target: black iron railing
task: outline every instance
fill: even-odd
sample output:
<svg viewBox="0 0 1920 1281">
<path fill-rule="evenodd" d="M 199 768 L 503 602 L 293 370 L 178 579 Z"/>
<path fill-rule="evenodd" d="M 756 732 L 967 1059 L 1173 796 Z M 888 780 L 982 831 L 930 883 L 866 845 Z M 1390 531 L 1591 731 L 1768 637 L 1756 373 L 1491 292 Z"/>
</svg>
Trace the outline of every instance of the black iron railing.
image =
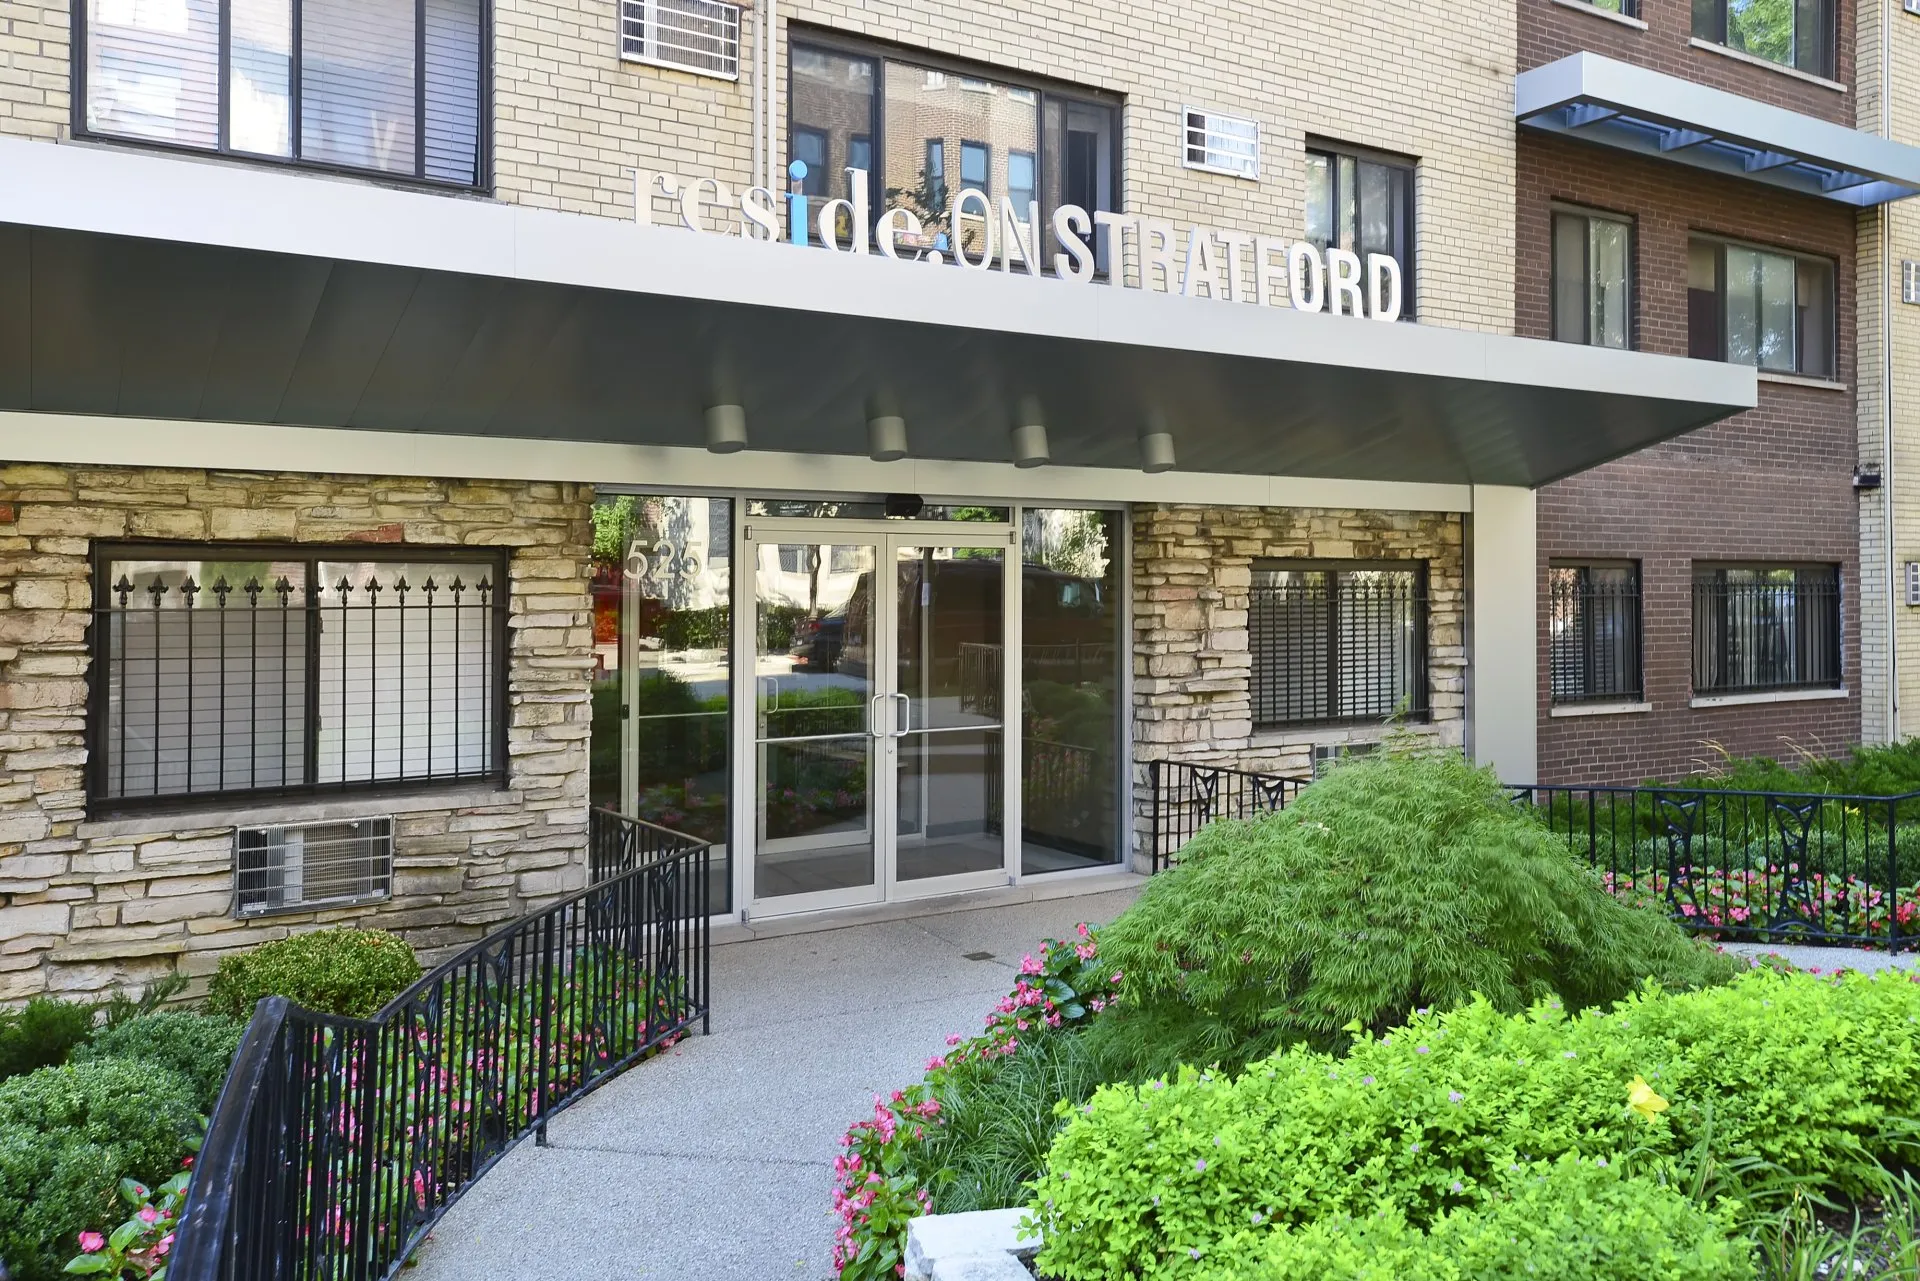
<svg viewBox="0 0 1920 1281">
<path fill-rule="evenodd" d="M 1243 819 L 1283 809 L 1312 779 L 1254 772 L 1225 767 L 1170 761 L 1154 761 L 1149 764 L 1151 796 L 1150 835 L 1152 870 L 1158 872 L 1176 863 L 1179 851 L 1206 824 L 1220 818 Z"/>
<path fill-rule="evenodd" d="M 1378 721 L 1397 714 L 1417 719 L 1428 714 L 1427 643 L 1428 597 L 1424 567 L 1418 564 L 1342 571 L 1276 562 L 1256 564 L 1248 599 L 1248 628 L 1252 665 L 1250 693 L 1254 723 L 1260 726 L 1352 721 Z"/>
<path fill-rule="evenodd" d="M 1507 789 L 1515 804 L 1528 807 L 1567 848 L 1594 869 L 1606 889 L 1628 901 L 1663 905 L 1680 926 L 1720 941 L 1861 946 L 1901 951 L 1920 946 L 1920 792 L 1889 796 L 1757 792 L 1710 788 L 1525 785 Z M 1285 808 L 1310 780 L 1164 760 L 1150 765 L 1152 868 L 1157 872 L 1177 863 L 1179 851 L 1206 823 L 1223 818 L 1244 818 Z"/>
<path fill-rule="evenodd" d="M 1610 890 L 1631 900 L 1663 903 L 1681 926 L 1722 940 L 1872 946 L 1904 951 L 1920 942 L 1920 793 L 1880 796 L 1758 792 L 1706 788 L 1535 786 L 1512 787 L 1515 802 L 1529 805 L 1572 852 L 1587 859 Z"/>
<path fill-rule="evenodd" d="M 1842 681 L 1841 594 L 1837 568 L 1828 566 L 1779 569 L 1749 568 L 1696 569 L 1693 587 L 1693 691 L 1704 695 L 1785 689 L 1835 687 Z"/>
<path fill-rule="evenodd" d="M 583 892 L 501 929 L 434 970 L 370 1020 L 336 1018 L 271 998 L 256 1009 L 218 1102 L 196 1168 L 169 1272 L 174 1281 L 366 1281 L 392 1277 L 444 1211 L 521 1137 L 544 1129 L 552 1115 L 709 1018 L 708 846 L 634 822 L 598 809 L 592 813 L 594 866 L 619 866 Z"/>
<path fill-rule="evenodd" d="M 1552 567 L 1549 572 L 1549 667 L 1552 699 L 1555 704 L 1617 700 L 1637 700 L 1642 694 L 1642 603 L 1638 571 L 1632 566 L 1582 565 Z"/>
</svg>

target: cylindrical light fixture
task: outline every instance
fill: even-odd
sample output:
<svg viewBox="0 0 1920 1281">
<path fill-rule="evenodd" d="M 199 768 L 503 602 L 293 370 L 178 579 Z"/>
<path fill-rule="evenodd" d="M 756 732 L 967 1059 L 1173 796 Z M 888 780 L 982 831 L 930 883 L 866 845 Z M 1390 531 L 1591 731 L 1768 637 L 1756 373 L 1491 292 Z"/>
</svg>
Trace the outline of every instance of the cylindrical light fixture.
<svg viewBox="0 0 1920 1281">
<path fill-rule="evenodd" d="M 908 449 L 906 425 L 903 417 L 897 414 L 878 414 L 868 418 L 869 455 L 874 461 L 885 462 L 896 461 L 906 456 Z"/>
<path fill-rule="evenodd" d="M 1049 445 L 1040 405 L 1035 397 L 1024 397 L 1021 402 L 1015 426 L 1010 433 L 1012 456 L 1016 467 L 1029 468 L 1044 465 L 1050 461 Z"/>
<path fill-rule="evenodd" d="M 737 452 L 746 448 L 748 441 L 744 407 L 737 404 L 709 405 L 705 411 L 705 428 L 706 446 L 709 451 L 722 454 Z"/>
<path fill-rule="evenodd" d="M 1172 434 L 1164 430 L 1154 430 L 1142 434 L 1139 438 L 1142 470 L 1147 473 L 1161 473 L 1172 469 L 1175 465 L 1175 450 Z"/>
</svg>

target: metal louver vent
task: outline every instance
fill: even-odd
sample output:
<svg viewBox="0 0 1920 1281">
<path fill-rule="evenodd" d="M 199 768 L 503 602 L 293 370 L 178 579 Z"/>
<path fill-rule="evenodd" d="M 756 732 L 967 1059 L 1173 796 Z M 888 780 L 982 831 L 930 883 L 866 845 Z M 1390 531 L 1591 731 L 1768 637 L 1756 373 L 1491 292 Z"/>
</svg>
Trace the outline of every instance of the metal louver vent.
<svg viewBox="0 0 1920 1281">
<path fill-rule="evenodd" d="M 648 63 L 726 79 L 738 79 L 741 6 L 716 0 L 620 0 L 620 59 Z"/>
<path fill-rule="evenodd" d="M 235 916 L 245 917 L 371 901 L 390 897 L 394 850 L 392 817 L 236 829 L 234 840 Z"/>
</svg>

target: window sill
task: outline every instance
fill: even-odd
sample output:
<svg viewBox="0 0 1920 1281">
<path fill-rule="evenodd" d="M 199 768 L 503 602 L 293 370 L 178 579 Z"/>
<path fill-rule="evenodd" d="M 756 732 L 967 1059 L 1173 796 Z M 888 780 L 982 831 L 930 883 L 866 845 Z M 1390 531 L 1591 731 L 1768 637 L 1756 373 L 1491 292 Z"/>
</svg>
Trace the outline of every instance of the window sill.
<svg viewBox="0 0 1920 1281">
<path fill-rule="evenodd" d="M 1758 380 L 1762 382 L 1844 393 L 1849 390 L 1848 384 L 1833 380 L 1768 370 L 1756 370 Z"/>
<path fill-rule="evenodd" d="M 738 83 L 739 73 L 729 73 L 691 66 L 659 58 L 622 53 L 619 58 L 621 64 L 627 66 L 645 66 L 684 73 L 698 77 Z"/>
<path fill-rule="evenodd" d="M 1690 46 L 1757 67 L 1778 73 L 1840 93 L 1847 93 L 1847 86 L 1842 83 L 1715 43 L 1692 36 L 1689 41 Z"/>
<path fill-rule="evenodd" d="M 1735 706 L 1841 699 L 1849 698 L 1849 690 L 1843 688 L 1829 688 L 1769 691 L 1741 694 L 1694 696 L 1688 705 L 1695 709 Z"/>
<path fill-rule="evenodd" d="M 509 804 L 519 799 L 518 791 L 489 784 L 468 784 L 400 793 L 374 793 L 309 800 L 277 800 L 236 805 L 211 802 L 206 806 L 159 810 L 82 822 L 76 834 L 84 840 L 148 834 L 157 830 L 196 831 L 247 826 L 273 826 L 311 822 L 341 821 L 375 816 L 398 815 Z"/>
<path fill-rule="evenodd" d="M 1587 0 L 1549 0 L 1552 4 L 1586 13 L 1592 16 L 1643 31 L 1648 30 L 1648 25 L 1644 20 L 1598 8 Z"/>
<path fill-rule="evenodd" d="M 1554 706 L 1550 711 L 1550 717 L 1557 718 L 1634 714 L 1652 712 L 1651 702 L 1638 702 L 1620 701 L 1613 702 L 1579 703 Z"/>
</svg>

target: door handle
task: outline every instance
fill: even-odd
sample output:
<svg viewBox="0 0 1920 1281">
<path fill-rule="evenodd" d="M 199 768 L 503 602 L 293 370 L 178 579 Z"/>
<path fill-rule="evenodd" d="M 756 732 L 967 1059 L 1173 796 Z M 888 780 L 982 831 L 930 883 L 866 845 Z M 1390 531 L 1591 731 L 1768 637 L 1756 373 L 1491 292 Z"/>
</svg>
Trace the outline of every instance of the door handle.
<svg viewBox="0 0 1920 1281">
<path fill-rule="evenodd" d="M 889 731 L 881 728 L 881 719 L 878 709 L 878 704 L 883 700 L 889 699 L 891 696 L 884 694 L 876 694 L 869 701 L 869 732 L 872 737 L 879 739 L 893 736 Z"/>
<path fill-rule="evenodd" d="M 887 697 L 900 700 L 900 706 L 895 715 L 895 727 L 890 736 L 896 738 L 905 738 L 910 731 L 911 725 L 911 698 L 903 692 L 897 692 Z"/>
</svg>

